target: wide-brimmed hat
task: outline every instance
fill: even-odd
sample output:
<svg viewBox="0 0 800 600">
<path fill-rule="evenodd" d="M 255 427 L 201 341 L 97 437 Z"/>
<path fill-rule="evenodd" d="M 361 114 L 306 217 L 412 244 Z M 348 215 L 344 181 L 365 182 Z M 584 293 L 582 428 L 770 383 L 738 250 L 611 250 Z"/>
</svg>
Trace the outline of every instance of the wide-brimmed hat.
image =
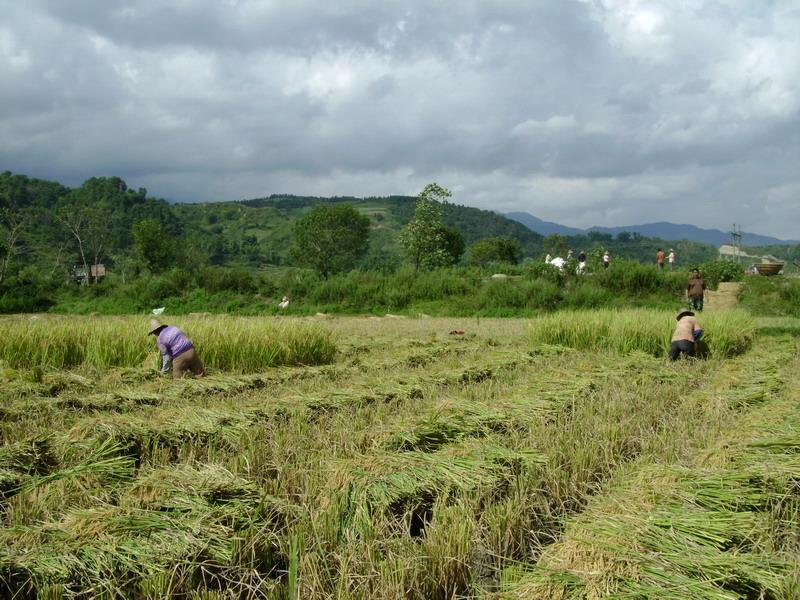
<svg viewBox="0 0 800 600">
<path fill-rule="evenodd" d="M 695 313 L 689 310 L 684 310 L 677 315 L 676 318 L 678 321 L 685 316 L 695 316 Z"/>
<path fill-rule="evenodd" d="M 161 324 L 158 320 L 154 319 L 150 319 L 150 330 L 147 335 L 152 335 L 157 333 L 158 331 L 167 325 Z"/>
</svg>

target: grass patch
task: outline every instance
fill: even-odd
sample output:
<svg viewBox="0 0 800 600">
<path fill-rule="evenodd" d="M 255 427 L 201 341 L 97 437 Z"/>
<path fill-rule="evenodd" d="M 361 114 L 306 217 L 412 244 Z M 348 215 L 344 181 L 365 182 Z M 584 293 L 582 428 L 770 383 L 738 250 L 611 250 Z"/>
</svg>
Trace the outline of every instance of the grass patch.
<svg viewBox="0 0 800 600">
<path fill-rule="evenodd" d="M 147 335 L 148 319 L 144 317 L 90 318 L 65 318 L 48 317 L 32 319 L 12 318 L 0 320 L 0 333 L 4 342 L 0 347 L 0 361 L 13 368 L 44 368 L 59 369 L 81 367 L 134 367 L 142 364 L 155 347 L 154 337 Z M 236 372 L 253 372 L 280 365 L 315 365 L 331 362 L 336 351 L 331 332 L 316 324 L 294 322 L 290 324 L 264 318 L 233 318 L 221 317 L 185 317 L 169 322 L 182 328 L 192 340 L 207 368 Z"/>
<path fill-rule="evenodd" d="M 530 326 L 530 340 L 534 345 L 549 344 L 565 346 L 582 350 L 611 350 L 623 353 L 639 351 L 656 356 L 666 356 L 675 324 L 675 313 L 644 309 L 632 309 L 623 311 L 603 310 L 574 312 L 570 311 L 535 319 Z M 743 353 L 750 346 L 755 334 L 755 322 L 745 311 L 727 311 L 699 315 L 698 319 L 704 331 L 704 340 L 708 345 L 713 356 L 728 357 Z"/>
</svg>

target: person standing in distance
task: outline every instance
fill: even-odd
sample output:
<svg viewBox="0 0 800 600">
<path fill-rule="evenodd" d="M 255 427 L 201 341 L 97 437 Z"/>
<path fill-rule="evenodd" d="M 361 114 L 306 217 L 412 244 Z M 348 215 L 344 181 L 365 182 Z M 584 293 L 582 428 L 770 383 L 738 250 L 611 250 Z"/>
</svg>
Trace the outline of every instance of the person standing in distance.
<svg viewBox="0 0 800 600">
<path fill-rule="evenodd" d="M 578 265 L 576 270 L 577 274 L 582 274 L 585 269 L 586 265 L 587 257 L 583 249 L 578 255 Z"/>
<path fill-rule="evenodd" d="M 658 248 L 656 255 L 656 260 L 659 271 L 664 271 L 665 254 L 662 248 Z"/>
<path fill-rule="evenodd" d="M 608 250 L 605 250 L 603 255 L 602 258 L 602 263 L 604 268 L 608 268 L 610 263 L 610 255 Z"/>
<path fill-rule="evenodd" d="M 183 331 L 177 327 L 162 324 L 155 319 L 151 319 L 149 335 L 155 335 L 157 345 L 162 357 L 161 373 L 167 373 L 171 368 L 174 379 L 184 378 L 189 373 L 202 378 L 205 374 L 204 367 L 195 350 L 192 343 Z"/>
<path fill-rule="evenodd" d="M 686 302 L 690 305 L 692 309 L 702 312 L 703 308 L 706 285 L 700 274 L 699 269 L 695 268 L 691 271 L 691 276 L 685 287 L 685 294 Z"/>
<path fill-rule="evenodd" d="M 674 271 L 675 265 L 675 261 L 676 257 L 675 253 L 673 249 L 670 249 L 669 252 L 668 259 L 670 270 L 670 271 Z"/>
</svg>

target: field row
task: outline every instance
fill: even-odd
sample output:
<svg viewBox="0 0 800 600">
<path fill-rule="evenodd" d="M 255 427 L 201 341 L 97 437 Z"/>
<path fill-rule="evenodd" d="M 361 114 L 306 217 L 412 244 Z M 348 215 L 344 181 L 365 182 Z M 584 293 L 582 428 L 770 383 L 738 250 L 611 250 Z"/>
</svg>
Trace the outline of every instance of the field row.
<svg viewBox="0 0 800 600">
<path fill-rule="evenodd" d="M 281 369 L 265 375 L 213 376 L 204 380 L 175 382 L 152 378 L 137 370 L 121 370 L 93 380 L 90 373 L 44 373 L 40 382 L 19 383 L 0 423 L 5 440 L 0 455 L 0 485 L 3 489 L 0 577 L 18 597 L 377 598 L 456 598 L 533 585 L 510 565 L 532 563 L 554 552 L 568 517 L 577 514 L 619 474 L 660 460 L 685 461 L 741 412 L 781 396 L 783 364 L 794 362 L 795 345 L 785 340 L 769 351 L 763 343 L 738 358 L 671 364 L 642 351 L 621 354 L 530 343 L 530 335 L 511 324 L 472 324 L 478 335 L 450 336 L 440 322 L 391 324 L 342 340 L 337 364 L 307 369 Z M 398 343 L 394 332 L 415 332 Z M 55 396 L 48 386 L 63 379 Z"/>
<path fill-rule="evenodd" d="M 788 360 L 790 368 L 779 369 L 779 363 L 752 365 L 741 373 L 736 387 L 726 394 L 732 402 L 758 407 L 745 418 L 736 420 L 720 438 L 707 439 L 709 446 L 694 453 L 689 460 L 662 464 L 643 463 L 620 473 L 606 493 L 594 500 L 586 511 L 569 523 L 561 540 L 549 547 L 534 565 L 517 564 L 503 575 L 506 591 L 496 597 L 508 600 L 526 598 L 584 598 L 591 597 L 735 600 L 742 598 L 800 598 L 800 497 L 797 486 L 800 475 L 800 407 L 796 373 L 797 356 L 778 355 Z M 788 348 L 796 342 L 782 340 Z"/>
</svg>

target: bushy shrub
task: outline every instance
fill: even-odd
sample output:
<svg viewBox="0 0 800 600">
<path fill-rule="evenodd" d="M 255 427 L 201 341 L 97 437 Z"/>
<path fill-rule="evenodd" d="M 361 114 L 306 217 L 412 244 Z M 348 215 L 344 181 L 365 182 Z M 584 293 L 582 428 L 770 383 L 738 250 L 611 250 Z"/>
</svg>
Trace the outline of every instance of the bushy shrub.
<svg viewBox="0 0 800 600">
<path fill-rule="evenodd" d="M 772 316 L 800 317 L 800 279 L 779 276 L 773 277 L 752 276 L 745 279 L 745 283 L 740 300 L 742 305 L 747 308 L 754 314 Z"/>
<path fill-rule="evenodd" d="M 613 304 L 614 300 L 614 296 L 607 290 L 589 280 L 584 280 L 571 287 L 564 297 L 565 305 L 574 308 L 594 308 Z"/>
<path fill-rule="evenodd" d="M 566 267 L 563 271 L 552 265 L 544 263 L 543 261 L 529 261 L 523 265 L 525 277 L 532 280 L 539 279 L 546 280 L 559 285 L 563 285 L 567 276 L 567 271 Z"/>
<path fill-rule="evenodd" d="M 730 260 L 717 260 L 708 262 L 699 266 L 701 276 L 705 281 L 708 288 L 716 289 L 719 283 L 724 282 L 741 281 L 744 276 L 744 270 L 740 263 Z"/>
<path fill-rule="evenodd" d="M 412 296 L 419 299 L 430 300 L 445 298 L 451 296 L 471 293 L 475 289 L 476 279 L 470 271 L 465 269 L 438 269 L 433 271 L 419 272 L 412 278 L 410 285 Z"/>
<path fill-rule="evenodd" d="M 165 276 L 153 276 L 151 277 L 144 277 L 136 282 L 141 291 L 136 295 L 145 306 L 161 306 L 164 302 L 166 298 L 180 296 L 182 290 L 175 281 Z"/>
<path fill-rule="evenodd" d="M 26 268 L 19 272 L 16 276 L 8 278 L 0 289 L 0 313 L 37 312 L 47 311 L 54 303 L 54 295 L 58 284 L 53 278 L 41 275 L 38 271 L 32 268 Z"/>
<path fill-rule="evenodd" d="M 654 293 L 661 291 L 667 291 L 674 294 L 679 294 L 685 282 L 685 275 L 673 273 L 665 273 L 658 271 L 653 265 L 646 265 L 636 262 L 618 259 L 607 268 L 600 268 L 593 276 L 595 281 L 605 289 L 618 294 L 625 294 L 635 296 Z"/>
<path fill-rule="evenodd" d="M 508 264 L 517 264 L 522 254 L 522 247 L 520 243 L 517 239 L 509 237 L 493 237 L 480 240 L 469 247 L 469 262 L 474 265 L 487 266 L 493 263 Z"/>
<path fill-rule="evenodd" d="M 255 293 L 257 290 L 257 282 L 251 273 L 243 269 L 234 268 L 208 267 L 199 272 L 197 278 L 197 285 L 211 292 L 218 292 L 229 291 L 243 293 Z"/>
</svg>

